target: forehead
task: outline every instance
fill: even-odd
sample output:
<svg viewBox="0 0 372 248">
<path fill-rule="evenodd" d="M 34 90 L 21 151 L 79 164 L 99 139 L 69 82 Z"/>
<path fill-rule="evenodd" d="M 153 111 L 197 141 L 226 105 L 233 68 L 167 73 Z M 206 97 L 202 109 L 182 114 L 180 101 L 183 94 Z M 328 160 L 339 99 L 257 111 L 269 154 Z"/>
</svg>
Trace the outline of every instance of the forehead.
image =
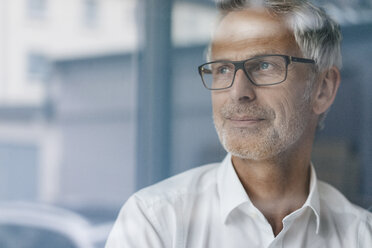
<svg viewBox="0 0 372 248">
<path fill-rule="evenodd" d="M 293 56 L 298 55 L 298 48 L 293 34 L 286 24 L 284 17 L 276 16 L 263 9 L 247 9 L 239 11 L 234 11 L 227 14 L 220 22 L 215 32 L 212 43 L 212 57 L 215 59 L 220 59 L 228 57 L 246 57 L 253 56 L 257 54 L 272 53 L 286 53 L 290 52 Z"/>
</svg>

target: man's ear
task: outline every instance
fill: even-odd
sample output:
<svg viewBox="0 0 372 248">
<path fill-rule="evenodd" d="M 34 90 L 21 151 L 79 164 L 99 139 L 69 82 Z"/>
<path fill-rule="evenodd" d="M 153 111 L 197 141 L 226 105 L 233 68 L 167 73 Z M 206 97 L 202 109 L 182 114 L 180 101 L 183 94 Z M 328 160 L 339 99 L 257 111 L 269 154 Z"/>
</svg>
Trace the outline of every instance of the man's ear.
<svg viewBox="0 0 372 248">
<path fill-rule="evenodd" d="M 341 81 L 340 73 L 338 68 L 335 66 L 323 72 L 318 79 L 318 83 L 313 101 L 313 109 L 314 113 L 319 115 L 325 112 L 332 104 L 334 100 Z"/>
</svg>

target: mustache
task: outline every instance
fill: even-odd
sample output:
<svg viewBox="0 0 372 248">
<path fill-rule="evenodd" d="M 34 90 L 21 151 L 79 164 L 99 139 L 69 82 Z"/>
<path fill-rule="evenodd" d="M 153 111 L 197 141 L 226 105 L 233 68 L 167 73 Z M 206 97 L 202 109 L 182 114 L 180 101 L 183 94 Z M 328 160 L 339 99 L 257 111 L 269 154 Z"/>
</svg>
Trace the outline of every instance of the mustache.
<svg viewBox="0 0 372 248">
<path fill-rule="evenodd" d="M 261 106 L 249 104 L 243 104 L 239 103 L 237 104 L 229 103 L 231 104 L 226 104 L 221 108 L 220 112 L 222 116 L 223 117 L 228 119 L 233 117 L 240 116 L 244 116 L 255 117 L 263 119 L 274 119 L 275 117 L 275 113 L 272 109 L 268 108 L 265 108 Z"/>
</svg>

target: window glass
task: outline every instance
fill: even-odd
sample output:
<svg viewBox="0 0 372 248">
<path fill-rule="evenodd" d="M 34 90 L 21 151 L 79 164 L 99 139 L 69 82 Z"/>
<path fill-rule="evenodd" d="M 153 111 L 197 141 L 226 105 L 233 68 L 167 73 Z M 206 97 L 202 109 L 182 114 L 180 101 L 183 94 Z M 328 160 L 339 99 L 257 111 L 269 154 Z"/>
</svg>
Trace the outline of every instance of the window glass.
<svg viewBox="0 0 372 248">
<path fill-rule="evenodd" d="M 70 209 L 87 219 L 92 226 L 107 224 L 102 230 L 109 230 L 122 204 L 137 190 L 156 181 L 204 164 L 221 161 L 226 153 L 220 144 L 213 124 L 210 92 L 204 88 L 196 67 L 206 62 L 208 44 L 216 24 L 217 16 L 213 0 L 163 0 L 170 8 L 160 8 L 150 16 L 146 16 L 146 3 L 152 1 L 122 0 L 83 0 L 79 1 L 43 0 L 28 0 L 24 6 L 13 0 L 0 1 L 0 115 L 0 201 L 30 201 L 55 205 Z M 317 134 L 312 160 L 320 178 L 330 183 L 343 192 L 353 202 L 364 207 L 372 206 L 372 131 L 372 86 L 371 82 L 372 6 L 371 1 L 317 1 L 340 23 L 344 37 L 342 45 L 343 60 L 342 81 L 338 96 L 326 120 L 325 129 Z M 147 157 L 139 148 L 141 135 L 146 136 L 151 128 L 150 136 L 161 130 L 168 135 L 151 141 L 152 157 Z M 147 119 L 141 118 L 141 114 L 152 107 L 149 100 L 168 102 L 168 108 L 147 113 Z M 146 81 L 164 74 L 170 88 L 160 91 L 158 85 Z M 161 148 L 168 151 L 167 164 L 159 170 L 156 150 Z M 31 17 L 50 16 L 45 22 L 32 22 L 20 15 L 25 7 Z M 156 52 L 167 52 L 166 61 L 153 56 L 146 56 L 149 50 Z M 166 120 L 168 130 L 154 125 L 146 120 Z M 142 89 L 146 89 L 147 95 L 141 99 Z M 155 44 L 149 37 L 156 37 Z M 159 69 L 159 63 L 165 66 Z M 139 163 L 146 160 L 146 164 Z"/>
</svg>

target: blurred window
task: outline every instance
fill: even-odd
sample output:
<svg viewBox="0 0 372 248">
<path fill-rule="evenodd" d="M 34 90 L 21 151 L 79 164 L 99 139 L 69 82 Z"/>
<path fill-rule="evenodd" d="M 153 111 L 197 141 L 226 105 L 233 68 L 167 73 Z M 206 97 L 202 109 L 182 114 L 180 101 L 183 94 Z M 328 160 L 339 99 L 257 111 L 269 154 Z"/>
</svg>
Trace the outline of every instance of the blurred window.
<svg viewBox="0 0 372 248">
<path fill-rule="evenodd" d="M 0 142 L 0 200 L 33 200 L 37 198 L 37 187 L 38 183 L 37 179 L 38 155 L 38 148 L 36 145 L 17 143 L 6 143 Z"/>
<path fill-rule="evenodd" d="M 27 8 L 28 16 L 30 16 L 32 18 L 44 18 L 46 13 L 47 0 L 27 0 Z"/>
<path fill-rule="evenodd" d="M 84 22 L 85 26 L 90 27 L 94 27 L 97 25 L 98 19 L 98 7 L 99 9 L 98 1 L 96 0 L 84 0 L 84 11 Z"/>
<path fill-rule="evenodd" d="M 36 52 L 32 52 L 27 55 L 28 56 L 27 61 L 27 71 L 28 79 L 31 80 L 45 81 L 46 80 L 49 69 L 49 64 L 48 60 L 45 55 Z"/>
</svg>

